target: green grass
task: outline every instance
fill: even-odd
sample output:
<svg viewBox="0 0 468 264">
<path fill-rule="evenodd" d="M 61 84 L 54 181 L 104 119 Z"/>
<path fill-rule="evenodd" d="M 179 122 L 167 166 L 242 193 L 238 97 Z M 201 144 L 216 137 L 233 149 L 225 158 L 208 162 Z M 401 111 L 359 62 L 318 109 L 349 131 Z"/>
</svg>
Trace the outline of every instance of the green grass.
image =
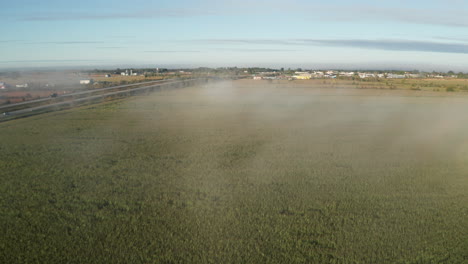
<svg viewBox="0 0 468 264">
<path fill-rule="evenodd" d="M 397 90 L 382 97 L 378 91 L 305 88 L 289 84 L 260 87 L 247 80 L 157 93 L 89 107 L 47 114 L 0 124 L 0 262 L 5 263 L 466 263 L 468 259 L 468 115 L 468 97 L 420 97 L 424 91 L 414 91 L 418 96 L 403 96 Z"/>
</svg>

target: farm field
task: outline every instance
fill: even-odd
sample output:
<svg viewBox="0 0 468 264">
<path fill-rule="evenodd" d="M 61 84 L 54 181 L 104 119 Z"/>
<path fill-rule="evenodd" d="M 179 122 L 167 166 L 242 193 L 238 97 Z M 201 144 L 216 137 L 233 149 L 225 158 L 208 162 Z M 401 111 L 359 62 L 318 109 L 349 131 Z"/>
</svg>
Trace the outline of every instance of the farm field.
<svg viewBox="0 0 468 264">
<path fill-rule="evenodd" d="M 447 78 L 443 79 L 410 79 L 412 78 L 404 79 L 376 79 L 372 78 L 360 79 L 358 78 L 354 80 L 338 79 L 322 79 L 298 80 L 292 81 L 295 83 L 334 88 L 345 88 L 368 89 L 395 90 L 429 91 L 434 92 L 468 92 L 468 79 Z"/>
<path fill-rule="evenodd" d="M 292 82 L 240 80 L 154 93 L 98 105 L 0 123 L 0 263 L 468 263 L 468 93 L 379 89 L 343 89 L 339 86 L 323 86 L 323 82 Z"/>
<path fill-rule="evenodd" d="M 285 80 L 263 81 L 259 83 L 265 83 L 279 85 L 285 84 L 292 87 L 303 86 L 307 87 L 310 86 L 326 88 L 368 89 L 391 90 L 404 90 L 419 91 L 443 93 L 448 92 L 456 92 L 464 94 L 468 92 L 468 79 L 446 78 L 448 79 L 359 79 L 355 80 L 337 79 L 325 79 L 295 80 L 289 84 Z M 57 88 L 34 88 L 20 89 L 12 88 L 5 90 L 0 90 L 0 104 L 16 103 L 41 98 L 47 97 L 54 93 L 61 94 L 85 89 L 102 88 L 119 85 L 140 82 L 161 80 L 165 78 L 161 76 L 143 77 L 145 76 L 126 76 L 114 75 L 106 79 L 103 74 L 82 76 L 82 79 L 90 78 L 97 82 L 95 85 L 78 85 L 78 76 L 72 77 L 68 76 L 67 82 L 74 78 L 74 84 L 67 87 Z M 28 78 L 38 78 L 32 80 L 45 82 L 47 76 L 36 75 L 32 75 Z M 10 81 L 8 83 L 28 83 L 27 79 L 24 77 L 18 80 L 2 79 Z M 166 78 L 173 78 L 176 76 L 166 76 Z M 186 78 L 190 77 L 187 74 Z"/>
<path fill-rule="evenodd" d="M 54 90 L 46 91 L 42 90 L 38 91 L 31 90 L 33 91 L 10 91 L 0 92 L 0 106 L 7 103 L 7 102 L 12 103 L 17 103 L 31 100 L 49 97 L 51 95 L 55 93 L 59 95 L 61 95 L 71 92 L 69 91 L 58 91 Z"/>
</svg>

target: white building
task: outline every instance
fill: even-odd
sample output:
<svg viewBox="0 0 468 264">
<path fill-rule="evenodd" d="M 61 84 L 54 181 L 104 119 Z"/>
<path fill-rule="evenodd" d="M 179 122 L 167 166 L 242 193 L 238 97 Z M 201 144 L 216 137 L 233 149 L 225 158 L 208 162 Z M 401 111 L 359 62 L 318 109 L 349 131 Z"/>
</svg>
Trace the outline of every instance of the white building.
<svg viewBox="0 0 468 264">
<path fill-rule="evenodd" d="M 406 76 L 401 74 L 395 74 L 389 73 L 387 76 L 387 78 L 394 79 L 402 79 L 406 78 Z"/>
<path fill-rule="evenodd" d="M 85 85 L 94 83 L 93 82 L 93 80 L 91 79 L 88 79 L 84 80 L 80 80 L 80 84 Z"/>
<path fill-rule="evenodd" d="M 16 88 L 27 88 L 28 86 L 28 84 L 26 83 L 24 84 L 18 84 L 17 83 Z"/>
<path fill-rule="evenodd" d="M 126 69 L 125 72 L 121 72 L 121 75 L 124 76 L 136 76 L 139 74 L 135 72 L 134 74 L 133 70 L 130 70 Z"/>
<path fill-rule="evenodd" d="M 312 74 L 308 73 L 300 73 L 302 74 L 293 75 L 292 78 L 302 80 L 307 80 L 312 78 Z"/>
<path fill-rule="evenodd" d="M 341 76 L 350 77 L 354 76 L 354 72 L 340 72 L 339 75 Z"/>
<path fill-rule="evenodd" d="M 359 77 L 363 79 L 366 78 L 375 78 L 376 76 L 375 74 L 369 73 L 358 73 Z"/>
<path fill-rule="evenodd" d="M 409 73 L 405 74 L 407 76 L 405 77 L 412 78 L 420 78 L 424 77 L 420 74 L 414 74 Z"/>
</svg>

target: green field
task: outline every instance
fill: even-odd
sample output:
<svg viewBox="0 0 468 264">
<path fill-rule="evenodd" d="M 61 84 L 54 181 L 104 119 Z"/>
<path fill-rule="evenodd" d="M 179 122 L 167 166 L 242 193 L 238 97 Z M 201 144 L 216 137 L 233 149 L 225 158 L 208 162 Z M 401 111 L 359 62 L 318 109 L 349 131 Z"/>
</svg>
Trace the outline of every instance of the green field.
<svg viewBox="0 0 468 264">
<path fill-rule="evenodd" d="M 443 93 L 415 91 L 321 88 L 296 82 L 256 82 L 244 80 L 155 93 L 103 104 L 0 123 L 0 263 L 422 263 L 468 263 L 468 96 L 463 93 Z"/>
</svg>

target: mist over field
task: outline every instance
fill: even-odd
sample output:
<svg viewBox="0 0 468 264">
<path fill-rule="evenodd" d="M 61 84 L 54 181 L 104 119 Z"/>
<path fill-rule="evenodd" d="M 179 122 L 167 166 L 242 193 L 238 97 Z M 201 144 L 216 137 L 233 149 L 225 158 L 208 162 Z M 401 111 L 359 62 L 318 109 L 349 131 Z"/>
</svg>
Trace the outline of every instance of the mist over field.
<svg viewBox="0 0 468 264">
<path fill-rule="evenodd" d="M 8 262 L 50 262 L 88 263 L 109 262 L 158 263 L 462 263 L 468 259 L 468 208 L 468 144 L 466 138 L 468 132 L 468 96 L 460 94 L 397 90 L 325 88 L 305 82 L 238 80 L 212 83 L 181 89 L 167 90 L 118 101 L 17 120 L 0 124 L 2 182 L 0 186 L 0 228 L 4 235 L 0 240 L 0 258 Z"/>
<path fill-rule="evenodd" d="M 212 0 L 89 0 L 71 1 L 49 0 L 1 1 L 0 76 L 0 264 L 59 263 L 226 264 L 230 263 L 405 264 L 468 264 L 468 0 L 371 1 L 263 0 L 216 1 Z"/>
</svg>

